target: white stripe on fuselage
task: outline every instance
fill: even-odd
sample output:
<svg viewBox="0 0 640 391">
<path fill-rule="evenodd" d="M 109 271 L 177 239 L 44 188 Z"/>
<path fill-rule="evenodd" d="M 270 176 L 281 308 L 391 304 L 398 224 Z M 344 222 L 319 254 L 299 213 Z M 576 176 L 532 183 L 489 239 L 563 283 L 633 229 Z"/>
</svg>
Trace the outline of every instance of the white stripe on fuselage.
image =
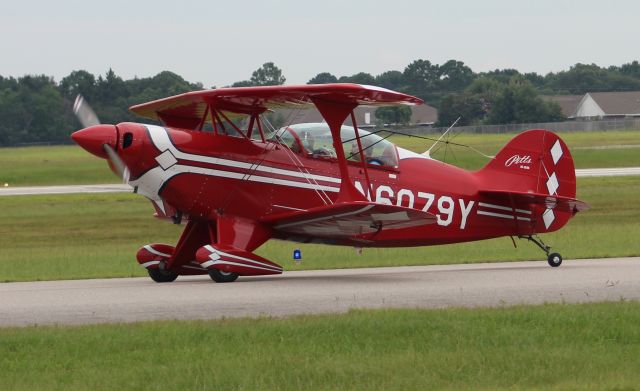
<svg viewBox="0 0 640 391">
<path fill-rule="evenodd" d="M 156 265 L 160 264 L 160 261 L 148 261 L 150 262 L 142 263 L 141 265 L 142 267 L 147 268 L 150 266 Z"/>
<path fill-rule="evenodd" d="M 164 183 L 173 177 L 179 174 L 187 173 L 218 177 L 223 178 L 243 180 L 261 183 L 267 183 L 305 189 L 309 189 L 330 192 L 339 192 L 339 188 L 303 182 L 275 178 L 263 176 L 249 175 L 243 173 L 226 171 L 177 164 L 165 170 L 159 167 L 153 169 L 146 173 L 139 179 L 131 182 L 132 185 L 146 188 L 150 187 L 155 190 L 157 194 Z M 141 182 L 145 182 L 145 186 L 140 186 Z"/>
<path fill-rule="evenodd" d="M 212 164 L 243 169 L 248 169 L 253 172 L 258 171 L 292 177 L 291 179 L 283 179 L 259 175 L 251 175 L 247 173 L 229 171 L 178 164 L 171 165 L 166 170 L 159 166 L 153 168 L 136 180 L 130 181 L 130 185 L 138 188 L 138 193 L 158 202 L 163 202 L 158 196 L 161 188 L 169 180 L 178 174 L 187 173 L 264 183 L 318 191 L 339 192 L 339 187 L 318 184 L 316 181 L 320 181 L 340 184 L 342 179 L 331 177 L 304 173 L 297 171 L 287 170 L 266 166 L 260 166 L 243 162 L 185 153 L 177 149 L 171 141 L 166 130 L 160 126 L 147 125 L 152 142 L 162 152 L 169 150 L 176 158 L 189 161 Z M 305 178 L 307 182 L 297 181 L 292 178 Z"/>
<path fill-rule="evenodd" d="M 225 257 L 239 260 L 255 264 L 256 266 L 238 263 L 234 263 L 239 266 L 254 267 L 258 267 L 265 270 L 270 270 L 280 272 L 282 272 L 282 268 L 276 265 L 276 266 L 269 264 L 264 263 L 257 260 L 225 252 L 221 250 L 217 249 L 211 245 L 206 245 L 205 248 L 206 250 L 210 251 L 210 261 L 203 262 L 201 265 L 204 267 L 208 267 L 214 264 L 217 264 L 225 262 L 231 262 L 231 261 L 223 259 Z M 211 255 L 216 255 L 212 258 Z"/>
<path fill-rule="evenodd" d="M 499 218 L 512 220 L 515 219 L 523 221 L 531 221 L 531 219 L 529 218 L 518 216 L 503 214 L 485 211 L 479 210 L 477 210 L 477 214 L 491 217 L 495 217 Z"/>
<path fill-rule="evenodd" d="M 154 249 L 154 248 L 149 245 L 145 245 L 144 248 L 149 252 L 155 255 L 158 255 L 166 258 L 170 258 L 172 256 L 169 254 L 167 254 Z"/>
<path fill-rule="evenodd" d="M 254 171 L 258 171 L 280 175 L 309 179 L 340 184 L 342 179 L 333 177 L 305 173 L 297 171 L 283 169 L 267 166 L 258 165 L 250 163 L 193 154 L 183 152 L 177 149 L 170 139 L 166 129 L 159 126 L 151 125 L 147 125 L 151 139 L 155 146 L 162 152 L 169 150 L 177 159 L 220 165 L 230 167 L 248 169 Z"/>
<path fill-rule="evenodd" d="M 479 202 L 478 206 L 483 207 L 492 208 L 507 211 L 514 211 L 519 212 L 525 214 L 532 214 L 532 212 L 528 210 L 518 209 L 512 209 L 514 208 L 498 205 L 481 202 Z"/>
</svg>

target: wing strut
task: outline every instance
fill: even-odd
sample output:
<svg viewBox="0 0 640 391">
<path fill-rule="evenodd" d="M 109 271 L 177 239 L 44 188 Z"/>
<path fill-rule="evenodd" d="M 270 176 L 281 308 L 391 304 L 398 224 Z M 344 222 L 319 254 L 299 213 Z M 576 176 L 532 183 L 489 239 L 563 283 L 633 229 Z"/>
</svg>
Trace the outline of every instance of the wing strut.
<svg viewBox="0 0 640 391">
<path fill-rule="evenodd" d="M 340 134 L 342 124 L 346 119 L 359 104 L 356 102 L 340 102 L 325 100 L 320 97 L 311 96 L 311 99 L 329 126 L 332 135 L 333 145 L 335 150 L 342 181 L 336 203 L 343 202 L 362 201 L 364 202 L 368 201 L 362 193 L 357 190 L 349 175 L 347 162 Z"/>
<path fill-rule="evenodd" d="M 359 152 L 360 159 L 365 176 L 366 181 L 367 183 L 367 187 L 369 194 L 374 194 L 367 168 L 367 163 L 364 152 L 355 117 L 352 110 L 350 114 L 352 122 L 354 128 L 357 145 Z"/>
</svg>

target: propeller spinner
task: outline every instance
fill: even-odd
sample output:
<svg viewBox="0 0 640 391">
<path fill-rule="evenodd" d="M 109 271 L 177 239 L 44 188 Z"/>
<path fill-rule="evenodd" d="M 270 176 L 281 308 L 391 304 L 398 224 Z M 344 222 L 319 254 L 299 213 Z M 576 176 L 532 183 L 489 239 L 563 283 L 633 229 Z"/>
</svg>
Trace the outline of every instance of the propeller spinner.
<svg viewBox="0 0 640 391">
<path fill-rule="evenodd" d="M 81 130 L 74 132 L 71 136 L 76 143 L 89 152 L 102 158 L 108 159 L 112 168 L 122 179 L 123 183 L 128 184 L 129 178 L 129 170 L 124 162 L 116 152 L 118 141 L 118 131 L 115 125 L 101 125 L 99 119 L 93 110 L 82 96 L 83 95 L 77 95 L 73 108 L 75 114 L 79 121 L 85 128 Z"/>
<path fill-rule="evenodd" d="M 71 136 L 76 143 L 89 152 L 102 158 L 107 159 L 112 170 L 122 179 L 123 183 L 127 184 L 133 187 L 134 191 L 150 199 L 163 214 L 166 214 L 168 211 L 164 201 L 157 193 L 157 189 L 151 187 L 143 181 L 138 180 L 133 183 L 130 180 L 130 169 L 117 152 L 119 141 L 119 133 L 118 128 L 114 125 L 105 125 L 101 124 L 97 116 L 82 96 L 78 95 L 74 104 L 73 110 L 79 121 L 85 128 L 75 132 Z M 179 223 L 181 219 L 181 214 L 172 215 L 174 222 Z"/>
</svg>

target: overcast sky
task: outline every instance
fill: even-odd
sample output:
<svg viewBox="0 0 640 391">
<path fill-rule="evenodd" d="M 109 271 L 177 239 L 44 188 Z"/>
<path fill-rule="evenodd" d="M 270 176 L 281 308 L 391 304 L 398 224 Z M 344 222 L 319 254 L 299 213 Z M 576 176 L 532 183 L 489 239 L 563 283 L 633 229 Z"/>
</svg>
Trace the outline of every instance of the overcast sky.
<svg viewBox="0 0 640 391">
<path fill-rule="evenodd" d="M 170 70 L 193 82 L 202 82 L 206 87 L 227 85 L 247 78 L 265 62 L 272 61 L 282 69 L 288 84 L 304 83 L 320 72 L 329 72 L 337 76 L 366 72 L 376 75 L 387 70 L 401 70 L 415 59 L 427 59 L 436 64 L 457 58 L 477 72 L 501 68 L 515 68 L 523 72 L 544 73 L 566 69 L 576 63 L 595 63 L 601 66 L 618 65 L 640 59 L 640 0 L 601 1 L 535 0 L 530 1 L 504 0 L 467 1 L 394 0 L 376 1 L 345 0 L 217 1 L 110 0 L 97 2 L 61 0 L 52 1 L 12 0 L 0 4 L 0 75 L 48 74 L 59 80 L 74 70 L 83 69 L 95 74 L 103 74 L 110 68 L 124 78 L 152 76 L 163 70 Z"/>
</svg>

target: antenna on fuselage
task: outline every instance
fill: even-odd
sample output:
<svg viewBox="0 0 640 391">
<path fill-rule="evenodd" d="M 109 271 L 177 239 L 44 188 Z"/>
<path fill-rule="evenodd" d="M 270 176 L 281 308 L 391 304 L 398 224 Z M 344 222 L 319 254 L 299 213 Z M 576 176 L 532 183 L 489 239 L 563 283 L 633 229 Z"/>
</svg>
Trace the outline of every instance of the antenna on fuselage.
<svg viewBox="0 0 640 391">
<path fill-rule="evenodd" d="M 424 152 L 421 154 L 423 155 L 430 158 L 430 153 L 433 148 L 441 141 L 444 136 L 448 134 L 448 133 L 458 122 L 461 118 L 462 117 L 458 117 L 450 127 L 433 143 L 430 148 L 429 148 Z"/>
</svg>

